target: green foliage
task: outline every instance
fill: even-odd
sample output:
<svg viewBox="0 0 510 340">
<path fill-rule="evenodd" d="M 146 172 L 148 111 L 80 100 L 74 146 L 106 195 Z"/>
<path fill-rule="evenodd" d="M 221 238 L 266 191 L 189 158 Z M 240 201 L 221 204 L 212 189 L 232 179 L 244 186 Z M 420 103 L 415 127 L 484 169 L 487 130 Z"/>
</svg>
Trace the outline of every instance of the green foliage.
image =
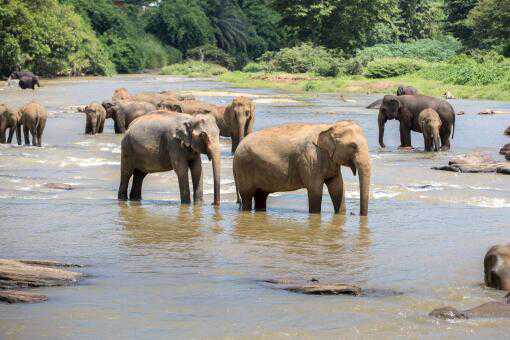
<svg viewBox="0 0 510 340">
<path fill-rule="evenodd" d="M 399 35 L 401 40 L 405 41 L 430 38 L 437 34 L 440 29 L 441 22 L 444 21 L 444 11 L 440 6 L 436 6 L 437 2 L 430 0 L 398 0 L 398 7 L 400 11 L 401 22 L 399 24 Z"/>
<path fill-rule="evenodd" d="M 336 76 L 341 72 L 342 66 L 342 59 L 329 50 L 323 47 L 314 47 L 308 43 L 304 43 L 298 46 L 290 48 L 285 48 L 275 53 L 267 53 L 261 57 L 261 61 L 265 62 L 267 68 L 277 71 L 292 73 L 314 73 L 321 76 Z"/>
<path fill-rule="evenodd" d="M 402 58 L 382 58 L 384 59 L 379 59 L 369 62 L 365 70 L 364 75 L 369 78 L 387 78 L 394 77 L 416 72 L 426 66 L 426 62 L 418 59 Z"/>
<path fill-rule="evenodd" d="M 472 28 L 468 24 L 466 20 L 470 11 L 474 8 L 478 1 L 479 0 L 445 0 L 444 9 L 446 17 L 446 21 L 445 26 L 446 30 L 462 41 L 465 42 L 471 41 L 472 33 Z"/>
<path fill-rule="evenodd" d="M 234 69 L 236 61 L 235 58 L 230 55 L 213 44 L 208 45 L 200 46 L 195 48 L 188 51 L 187 56 L 192 59 L 196 60 L 201 61 L 211 62 L 222 66 L 229 69 Z"/>
<path fill-rule="evenodd" d="M 469 24 L 473 31 L 473 39 L 472 46 L 484 49 L 496 49 L 502 53 L 507 48 L 510 43 L 510 0 L 479 0 L 477 4 L 469 14 L 468 19 Z"/>
<path fill-rule="evenodd" d="M 503 83 L 510 84 L 510 59 L 492 52 L 487 54 L 480 54 L 472 56 L 464 55 L 459 55 L 452 58 L 446 62 L 434 64 L 420 71 L 418 74 L 428 79 L 440 80 L 446 83 L 461 85 L 481 86 L 490 84 Z"/>
<path fill-rule="evenodd" d="M 183 75 L 193 77 L 197 77 L 218 76 L 229 71 L 225 68 L 216 64 L 197 61 L 189 60 L 185 62 L 177 64 L 170 65 L 165 67 L 161 70 L 161 74 L 168 75 Z"/>
<path fill-rule="evenodd" d="M 270 71 L 268 69 L 268 64 L 263 62 L 251 62 L 244 66 L 245 67 L 241 70 L 244 72 L 251 73 L 266 72 Z"/>
</svg>

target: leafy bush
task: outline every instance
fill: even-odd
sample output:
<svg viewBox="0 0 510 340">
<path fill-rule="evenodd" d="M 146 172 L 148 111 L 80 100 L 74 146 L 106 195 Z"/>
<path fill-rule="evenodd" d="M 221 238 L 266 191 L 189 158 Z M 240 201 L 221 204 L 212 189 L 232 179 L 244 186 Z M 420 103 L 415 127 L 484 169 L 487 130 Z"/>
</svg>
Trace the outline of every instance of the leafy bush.
<svg viewBox="0 0 510 340">
<path fill-rule="evenodd" d="M 368 64 L 365 70 L 365 76 L 372 78 L 386 78 L 400 76 L 406 74 L 413 73 L 421 69 L 426 66 L 426 63 L 422 60 L 406 58 L 384 58 L 382 59 L 374 60 Z"/>
<path fill-rule="evenodd" d="M 140 44 L 141 50 L 143 54 L 143 63 L 145 69 L 152 69 L 161 68 L 169 64 L 170 64 L 170 54 L 169 50 L 162 45 L 157 38 L 147 34 Z"/>
<path fill-rule="evenodd" d="M 264 62 L 250 62 L 241 70 L 244 72 L 250 73 L 265 72 L 270 72 L 270 68 L 268 63 Z"/>
<path fill-rule="evenodd" d="M 168 75 L 183 75 L 193 77 L 199 77 L 216 76 L 228 72 L 226 68 L 216 64 L 197 61 L 192 60 L 188 60 L 188 61 L 181 63 L 170 65 L 165 67 L 161 70 L 161 74 Z"/>
<path fill-rule="evenodd" d="M 222 66 L 231 70 L 234 69 L 236 61 L 234 57 L 233 57 L 223 50 L 212 44 L 209 44 L 201 46 L 192 49 L 187 52 L 187 56 L 192 59 L 200 61 L 211 62 Z"/>
<path fill-rule="evenodd" d="M 398 57 L 422 59 L 428 61 L 443 61 L 448 59 L 455 55 L 462 47 L 461 43 L 453 37 L 445 37 L 445 40 L 440 40 L 424 39 L 411 42 L 401 43 L 401 42 L 390 44 L 381 44 L 366 48 L 357 52 L 355 56 L 361 60 L 370 62 L 376 59 L 387 57 Z"/>
<path fill-rule="evenodd" d="M 277 52 L 267 52 L 258 60 L 266 63 L 269 69 L 277 71 L 292 73 L 314 73 L 321 76 L 335 76 L 342 72 L 342 59 L 334 54 L 332 51 L 320 46 L 316 47 L 308 43 L 304 43 L 298 46 L 290 48 L 284 48 Z"/>
<path fill-rule="evenodd" d="M 472 56 L 464 55 L 460 55 L 452 58 L 446 62 L 431 65 L 418 73 L 428 79 L 439 80 L 449 84 L 479 86 L 499 83 L 504 82 L 510 83 L 510 59 L 501 56 L 493 52 L 493 53 Z"/>
</svg>

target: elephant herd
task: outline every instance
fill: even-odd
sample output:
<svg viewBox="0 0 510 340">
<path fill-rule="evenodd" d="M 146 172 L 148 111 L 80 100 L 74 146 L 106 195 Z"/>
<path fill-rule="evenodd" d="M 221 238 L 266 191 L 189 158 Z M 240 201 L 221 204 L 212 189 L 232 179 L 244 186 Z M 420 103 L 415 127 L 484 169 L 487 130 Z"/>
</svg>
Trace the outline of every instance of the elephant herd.
<svg viewBox="0 0 510 340">
<path fill-rule="evenodd" d="M 18 109 L 13 109 L 4 104 L 0 103 L 0 143 L 11 143 L 15 131 L 18 145 L 22 145 L 21 134 L 21 126 L 23 126 L 25 145 L 30 145 L 30 134 L 32 137 L 32 146 L 42 146 L 42 137 L 47 118 L 47 113 L 45 108 L 39 103 L 32 101 Z M 6 139 L 7 130 L 9 130 L 7 140 Z"/>
</svg>

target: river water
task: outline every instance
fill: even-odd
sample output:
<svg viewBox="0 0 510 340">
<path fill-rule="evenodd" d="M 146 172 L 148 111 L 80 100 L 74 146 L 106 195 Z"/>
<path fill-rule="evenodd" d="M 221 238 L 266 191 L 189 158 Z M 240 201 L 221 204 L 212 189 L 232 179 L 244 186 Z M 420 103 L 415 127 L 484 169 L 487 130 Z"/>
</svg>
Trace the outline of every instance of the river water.
<svg viewBox="0 0 510 340">
<path fill-rule="evenodd" d="M 426 315 L 434 308 L 450 305 L 462 310 L 503 297 L 503 293 L 483 288 L 483 256 L 491 244 L 509 242 L 510 222 L 510 176 L 491 174 L 460 174 L 430 170 L 432 166 L 445 164 L 450 156 L 475 150 L 492 154 L 496 159 L 499 147 L 510 141 L 502 132 L 510 123 L 510 115 L 482 116 L 471 114 L 457 117 L 457 126 L 450 153 L 398 152 L 398 124 L 389 121 L 386 130 L 387 151 L 378 150 L 376 111 L 363 109 L 375 96 L 352 97 L 356 102 L 341 102 L 334 95 L 322 95 L 312 98 L 260 89 L 237 89 L 226 83 L 148 75 L 141 76 L 51 81 L 33 93 L 12 87 L 0 89 L 0 101 L 19 106 L 33 98 L 45 105 L 50 113 L 41 148 L 0 145 L 0 257 L 50 259 L 83 264 L 87 279 L 77 286 L 34 290 L 49 295 L 49 302 L 29 305 L 0 305 L 0 339 L 60 338 L 145 338 L 302 337 L 381 338 L 408 337 L 507 337 L 510 320 L 489 319 L 452 322 L 434 320 Z M 268 200 L 268 212 L 240 212 L 236 206 L 229 141 L 222 139 L 222 207 L 212 208 L 212 172 L 210 163 L 205 162 L 205 203 L 201 206 L 181 206 L 175 173 L 150 174 L 145 180 L 142 203 L 117 202 L 121 136 L 114 134 L 112 120 L 108 121 L 103 135 L 84 136 L 85 117 L 68 107 L 108 99 L 115 88 L 123 86 L 132 92 L 164 90 L 195 91 L 200 99 L 226 105 L 235 93 L 253 94 L 257 107 L 255 130 L 287 122 L 331 122 L 350 118 L 364 127 L 373 157 L 373 181 L 368 219 L 358 216 L 359 197 L 356 179 L 345 167 L 347 217 L 334 215 L 326 191 L 321 215 L 308 215 L 305 191 L 273 194 Z M 333 296 L 307 296 L 279 290 L 258 281 L 270 278 L 304 280 L 314 277 L 326 282 L 343 282 L 402 294 L 376 294 L 363 297 Z M 452 100 L 454 108 L 470 113 L 489 108 L 510 109 L 510 103 Z M 71 183 L 77 189 L 66 191 L 45 188 L 45 183 Z M 421 150 L 424 142 L 419 134 L 413 134 L 413 145 Z"/>
</svg>

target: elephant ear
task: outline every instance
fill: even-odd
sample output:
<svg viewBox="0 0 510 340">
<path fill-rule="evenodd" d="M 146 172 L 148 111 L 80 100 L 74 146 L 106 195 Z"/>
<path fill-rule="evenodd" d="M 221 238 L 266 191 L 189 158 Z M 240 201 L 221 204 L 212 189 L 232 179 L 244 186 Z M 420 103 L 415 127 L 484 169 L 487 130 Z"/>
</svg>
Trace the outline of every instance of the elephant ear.
<svg viewBox="0 0 510 340">
<path fill-rule="evenodd" d="M 332 159 L 336 148 L 336 144 L 335 143 L 332 135 L 333 131 L 333 127 L 330 127 L 320 133 L 318 139 L 317 144 L 321 149 L 326 150 L 330 158 Z"/>
<path fill-rule="evenodd" d="M 397 113 L 400 108 L 400 101 L 396 98 L 394 97 L 389 100 L 388 105 L 391 109 L 391 111 Z"/>
<path fill-rule="evenodd" d="M 185 147 L 186 148 L 190 148 L 191 146 L 191 136 L 192 122 L 190 121 L 186 121 L 181 127 L 177 129 L 176 137 L 180 142 L 181 146 Z"/>
</svg>

